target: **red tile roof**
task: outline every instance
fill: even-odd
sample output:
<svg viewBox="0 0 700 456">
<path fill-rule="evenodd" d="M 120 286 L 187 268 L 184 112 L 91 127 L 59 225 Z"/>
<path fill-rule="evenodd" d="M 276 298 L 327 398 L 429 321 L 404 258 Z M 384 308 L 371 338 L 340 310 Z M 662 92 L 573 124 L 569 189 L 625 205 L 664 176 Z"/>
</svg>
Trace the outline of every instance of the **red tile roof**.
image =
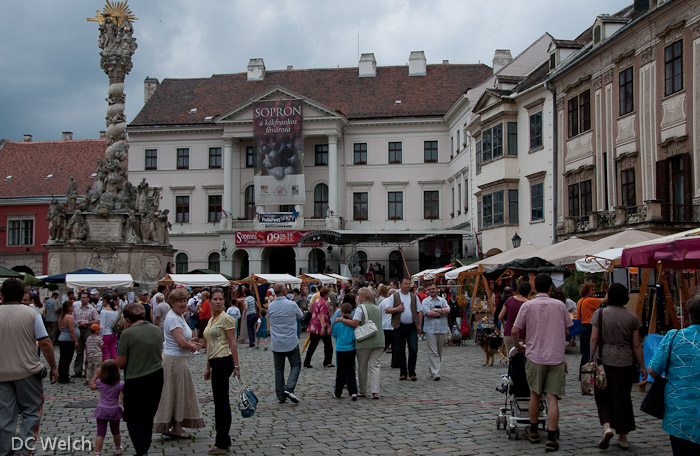
<svg viewBox="0 0 700 456">
<path fill-rule="evenodd" d="M 215 118 L 256 97 L 278 87 L 283 88 L 329 107 L 350 119 L 364 119 L 437 116 L 445 114 L 461 94 L 478 85 L 492 75 L 491 67 L 481 64 L 428 64 L 425 76 L 408 76 L 408 66 L 378 67 L 376 77 L 358 77 L 358 68 L 320 69 L 267 71 L 263 81 L 247 81 L 247 73 L 216 75 L 207 78 L 185 79 L 164 79 L 153 95 L 129 126 L 174 125 L 184 125 L 213 123 Z M 212 120 L 204 120 L 209 116 L 214 116 Z M 198 109 L 196 113 L 189 112 L 194 108 Z"/>
<path fill-rule="evenodd" d="M 71 140 L 69 141 L 25 142 L 5 141 L 0 144 L 0 198 L 57 195 L 65 195 L 70 176 L 74 177 L 78 184 L 78 193 L 83 194 L 86 188 L 95 181 L 89 176 L 97 170 L 96 159 L 105 156 L 107 140 Z M 50 174 L 54 175 L 50 178 L 45 178 Z M 12 178 L 7 179 L 11 174 Z"/>
</svg>

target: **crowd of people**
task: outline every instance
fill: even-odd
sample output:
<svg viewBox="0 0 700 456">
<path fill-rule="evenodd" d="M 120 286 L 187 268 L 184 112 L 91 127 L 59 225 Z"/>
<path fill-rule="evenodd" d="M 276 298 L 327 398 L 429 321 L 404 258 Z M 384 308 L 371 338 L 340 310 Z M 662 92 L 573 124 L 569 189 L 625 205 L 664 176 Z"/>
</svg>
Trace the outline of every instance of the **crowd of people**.
<svg viewBox="0 0 700 456">
<path fill-rule="evenodd" d="M 238 344 L 242 341 L 251 348 L 271 348 L 275 374 L 275 394 L 279 403 L 300 403 L 296 390 L 302 367 L 310 370 L 318 343 L 324 343 L 322 367 L 337 369 L 332 396 L 340 400 L 345 390 L 353 402 L 360 398 L 380 399 L 381 354 L 390 353 L 400 381 L 417 381 L 418 339 L 426 340 L 429 377 L 436 382 L 441 380 L 441 362 L 445 336 L 455 324 L 456 291 L 453 284 L 441 288 L 434 282 L 416 289 L 409 279 L 387 284 L 343 287 L 325 286 L 291 290 L 282 283 L 273 284 L 259 301 L 245 285 L 228 292 L 220 288 L 190 290 L 185 287 L 140 292 L 132 302 L 109 290 L 101 295 L 97 290 L 69 291 L 61 303 L 56 292 L 45 302 L 12 278 L 3 282 L 0 312 L 0 342 L 12 348 L 10 358 L 0 373 L 0 404 L 21 411 L 20 437 L 37 433 L 43 399 L 41 378 L 49 374 L 51 382 L 69 383 L 81 379 L 101 396 L 93 416 L 97 421 L 96 455 L 100 454 L 109 426 L 117 455 L 121 453 L 120 420 L 125 420 L 135 454 L 147 454 L 154 432 L 179 440 L 193 437 L 187 430 L 206 426 L 199 404 L 189 363 L 191 354 L 206 352 L 205 380 L 210 381 L 214 400 L 215 441 L 208 454 L 226 454 L 230 449 L 231 408 L 228 393 L 231 375 L 240 379 Z M 505 353 L 525 351 L 525 368 L 530 394 L 530 427 L 526 430 L 529 441 L 539 443 L 538 420 L 540 397 L 545 396 L 548 406 L 546 452 L 558 450 L 559 399 L 564 395 L 568 366 L 564 356 L 573 314 L 583 321 L 580 339 L 581 365 L 596 357 L 605 365 L 609 387 L 594 394 L 603 433 L 597 447 L 606 449 L 617 432 L 619 448 L 629 448 L 628 434 L 635 430 L 631 386 L 647 376 L 641 345 L 639 318 L 624 308 L 629 298 L 625 286 L 612 283 L 604 297 L 595 297 L 595 287 L 586 282 L 580 289 L 581 301 L 573 304 L 555 291 L 550 276 L 541 273 L 534 280 L 534 296 L 529 281 L 518 282 L 515 294 L 507 288 L 496 300 L 495 320 L 502 326 Z M 667 373 L 667 412 L 663 427 L 670 435 L 675 454 L 695 454 L 700 441 L 694 414 L 688 413 L 688 404 L 700 400 L 700 333 L 700 294 L 687 303 L 690 326 L 667 334 L 647 368 L 651 377 Z M 0 424 L 0 455 L 12 454 L 3 442 L 14 436 L 18 413 Z M 306 355 L 302 364 L 301 329 L 308 331 Z M 375 328 L 359 339 L 355 337 L 358 327 L 370 325 Z M 46 369 L 37 355 L 37 344 L 50 368 Z M 52 342 L 59 347 L 59 362 L 55 362 Z"/>
</svg>

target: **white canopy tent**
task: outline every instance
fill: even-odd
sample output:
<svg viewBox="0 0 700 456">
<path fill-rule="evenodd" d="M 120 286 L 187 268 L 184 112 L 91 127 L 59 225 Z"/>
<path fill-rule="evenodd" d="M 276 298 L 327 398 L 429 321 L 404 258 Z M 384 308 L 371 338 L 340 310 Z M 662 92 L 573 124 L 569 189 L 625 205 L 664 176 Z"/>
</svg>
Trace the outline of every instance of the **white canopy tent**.
<svg viewBox="0 0 700 456">
<path fill-rule="evenodd" d="M 573 237 L 529 253 L 528 255 L 521 257 L 522 258 L 527 258 L 538 257 L 550 262 L 558 266 L 560 265 L 574 263 L 566 263 L 568 256 L 572 250 L 580 249 L 586 247 L 593 242 L 573 236 Z"/>
<path fill-rule="evenodd" d="M 128 288 L 133 286 L 134 282 L 133 277 L 129 274 L 66 274 L 66 288 L 111 288 L 124 287 Z"/>
<path fill-rule="evenodd" d="M 283 283 L 289 285 L 298 285 L 302 283 L 301 279 L 288 274 L 253 274 L 247 278 L 240 281 L 241 282 L 249 282 L 253 281 L 258 282 L 267 282 L 272 284 L 277 283 Z"/>
<path fill-rule="evenodd" d="M 482 264 L 486 270 L 514 260 L 524 258 L 528 258 L 530 253 L 543 248 L 529 243 L 527 243 L 517 248 L 511 249 L 494 256 L 476 262 L 475 264 Z"/>
<path fill-rule="evenodd" d="M 622 255 L 623 248 L 613 248 L 591 255 L 587 255 L 583 258 L 577 259 L 575 262 L 576 270 L 583 272 L 592 273 L 605 272 L 610 270 L 609 268 L 615 264 L 619 264 L 620 259 Z"/>
<path fill-rule="evenodd" d="M 182 285 L 194 287 L 212 287 L 216 286 L 223 287 L 230 285 L 230 281 L 220 274 L 170 274 L 162 281 L 167 281 L 168 276 L 172 282 L 177 285 Z"/>
<path fill-rule="evenodd" d="M 312 273 L 305 273 L 304 275 L 309 278 L 314 279 L 318 281 L 322 284 L 324 285 L 331 284 L 336 284 L 338 280 L 338 279 L 329 275 L 324 274 Z M 303 280 L 302 277 L 298 277 L 302 280 Z"/>
<path fill-rule="evenodd" d="M 478 268 L 479 264 L 476 263 L 464 266 L 452 270 L 445 273 L 445 277 L 449 280 L 456 280 L 461 272 L 463 272 Z"/>
<path fill-rule="evenodd" d="M 452 270 L 452 266 L 447 266 L 442 268 L 432 269 L 427 269 L 420 272 L 412 276 L 412 280 L 431 280 L 440 274 L 445 273 Z"/>
<path fill-rule="evenodd" d="M 351 281 L 352 280 L 348 277 L 332 273 L 328 273 L 324 275 L 326 275 L 338 279 L 343 283 L 350 283 Z"/>
<path fill-rule="evenodd" d="M 577 259 L 583 258 L 587 255 L 594 255 L 598 252 L 602 252 L 609 249 L 618 248 L 622 248 L 629 245 L 660 238 L 661 235 L 629 228 L 593 242 L 577 249 L 573 249 L 565 256 L 560 259 L 561 264 L 574 264 Z"/>
</svg>

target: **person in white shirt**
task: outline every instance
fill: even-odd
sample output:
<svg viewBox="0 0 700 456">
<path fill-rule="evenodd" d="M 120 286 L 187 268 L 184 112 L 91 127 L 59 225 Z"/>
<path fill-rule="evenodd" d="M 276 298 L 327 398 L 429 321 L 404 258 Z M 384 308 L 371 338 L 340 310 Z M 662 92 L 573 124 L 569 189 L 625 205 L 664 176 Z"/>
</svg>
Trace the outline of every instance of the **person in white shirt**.
<svg viewBox="0 0 700 456">
<path fill-rule="evenodd" d="M 432 283 L 427 286 L 426 291 L 428 295 L 422 302 L 423 313 L 425 314 L 423 330 L 427 339 L 429 367 L 431 377 L 436 381 L 440 381 L 440 372 L 442 352 L 445 334 L 449 330 L 447 318 L 450 312 L 450 308 L 445 299 L 437 295 L 437 287 L 435 283 Z"/>
<path fill-rule="evenodd" d="M 232 317 L 236 320 L 236 335 L 238 336 L 240 332 L 240 326 L 241 312 L 237 305 L 233 304 L 226 310 L 226 313 Z"/>
<path fill-rule="evenodd" d="M 418 343 L 418 336 L 421 332 L 423 313 L 419 298 L 415 294 L 410 292 L 411 282 L 409 278 L 404 278 L 401 282 L 399 292 L 392 294 L 381 303 L 389 301 L 389 305 L 384 306 L 384 312 L 391 314 L 391 323 L 394 330 L 394 344 L 393 351 L 398 351 L 397 355 L 400 371 L 400 380 L 406 380 L 408 375 L 413 382 L 417 380 L 415 368 L 417 359 Z M 406 359 L 406 345 L 408 345 L 408 363 Z"/>
</svg>

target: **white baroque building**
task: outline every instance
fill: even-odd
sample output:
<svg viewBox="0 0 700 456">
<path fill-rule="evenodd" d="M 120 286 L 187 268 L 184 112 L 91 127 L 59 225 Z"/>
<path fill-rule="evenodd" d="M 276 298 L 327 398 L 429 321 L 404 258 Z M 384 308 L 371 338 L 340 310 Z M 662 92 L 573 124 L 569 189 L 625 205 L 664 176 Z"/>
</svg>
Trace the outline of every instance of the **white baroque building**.
<svg viewBox="0 0 700 456">
<path fill-rule="evenodd" d="M 162 190 L 161 208 L 170 209 L 171 241 L 176 250 L 176 267 L 180 271 L 209 267 L 237 277 L 253 272 L 348 272 L 356 266 L 379 263 L 385 270 L 385 281 L 405 276 L 405 265 L 411 273 L 473 254 L 475 242 L 469 220 L 469 166 L 464 137 L 454 138 L 454 132 L 461 132 L 467 113 L 455 109 L 463 95 L 493 75 L 490 67 L 480 64 L 427 64 L 423 51 L 411 53 L 408 66 L 378 67 L 373 54 L 363 54 L 357 68 L 266 71 L 263 59 L 251 59 L 246 73 L 219 75 L 195 79 L 145 79 L 145 105 L 128 128 L 130 142 L 129 179 L 136 185 L 144 178 Z M 256 205 L 253 199 L 254 163 L 252 106 L 255 101 L 303 99 L 304 164 L 306 203 L 290 207 Z M 255 213 L 297 212 L 295 227 L 262 227 Z M 302 244 L 282 246 L 274 243 L 292 232 L 304 237 Z M 262 240 L 262 245 L 249 245 L 253 235 Z"/>
</svg>

